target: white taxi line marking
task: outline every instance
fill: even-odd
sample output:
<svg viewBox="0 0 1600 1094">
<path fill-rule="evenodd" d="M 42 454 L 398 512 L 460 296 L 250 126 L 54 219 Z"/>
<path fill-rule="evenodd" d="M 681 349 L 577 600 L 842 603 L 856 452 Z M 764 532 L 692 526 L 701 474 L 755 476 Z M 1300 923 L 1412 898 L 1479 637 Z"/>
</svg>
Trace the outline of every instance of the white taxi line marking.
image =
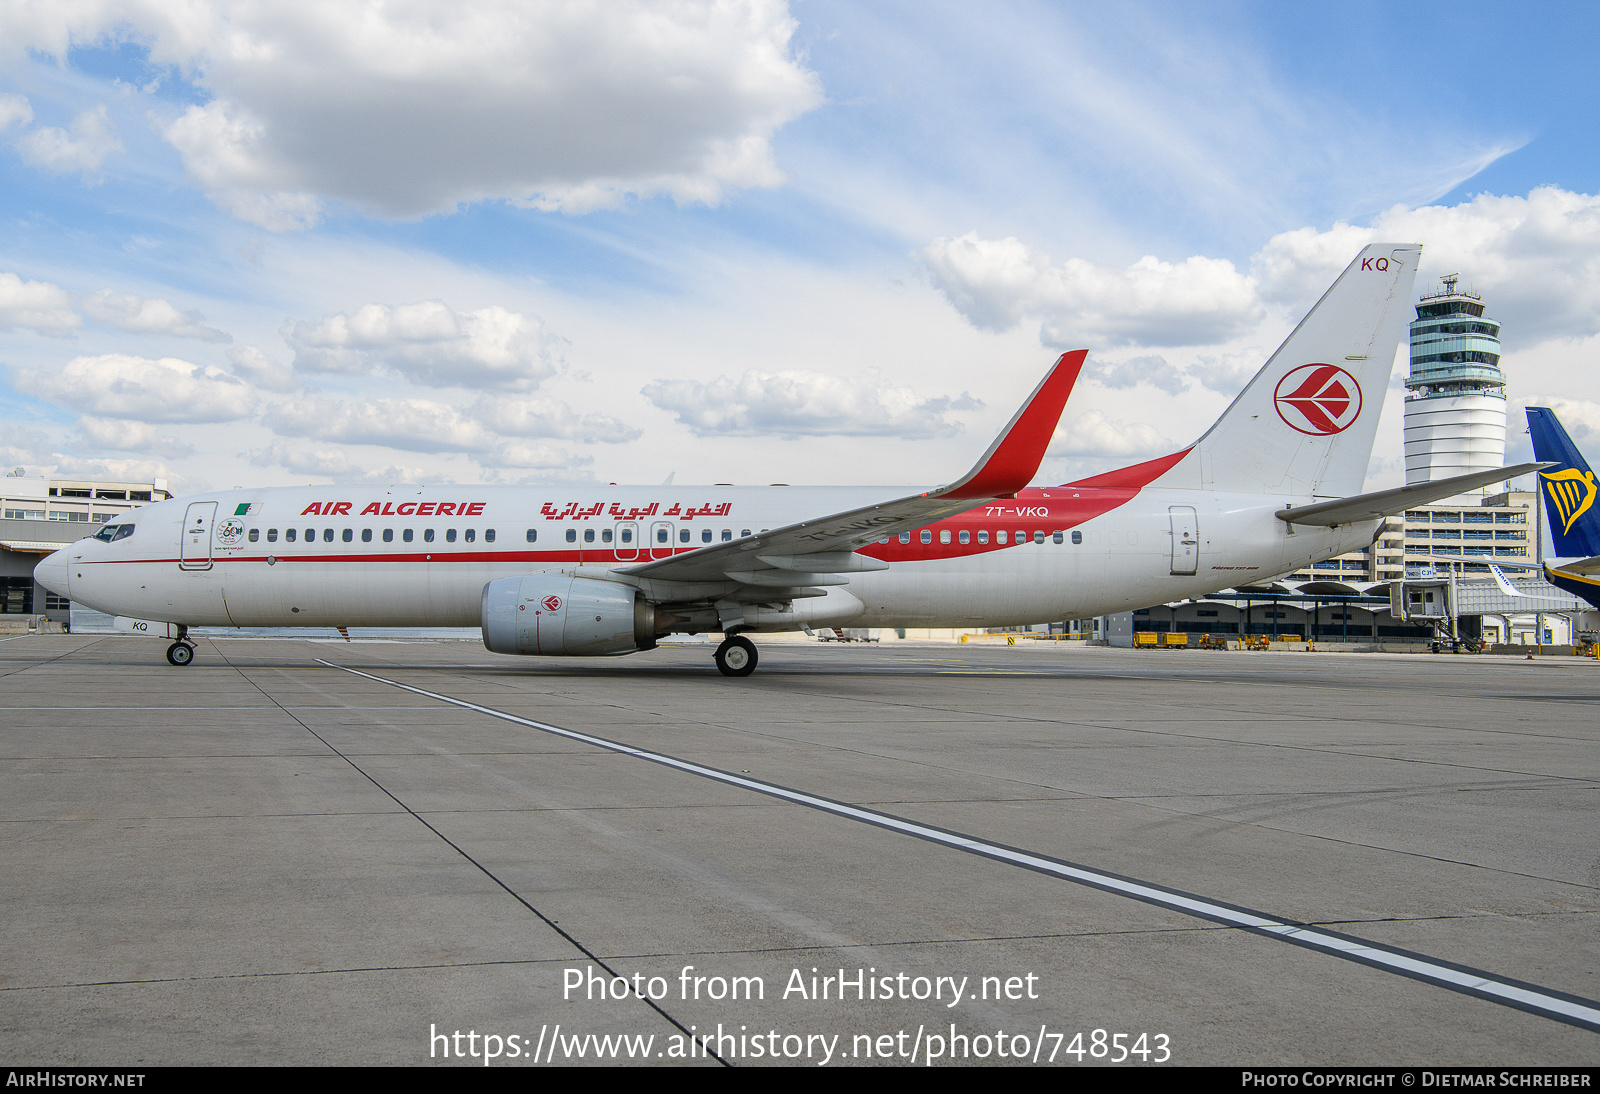
<svg viewBox="0 0 1600 1094">
<path fill-rule="evenodd" d="M 1411 952 L 1018 849 L 591 735 L 527 718 L 318 659 L 319 664 L 481 714 L 766 795 L 960 850 L 1245 930 L 1580 1027 L 1600 1031 L 1600 1003 Z"/>
</svg>

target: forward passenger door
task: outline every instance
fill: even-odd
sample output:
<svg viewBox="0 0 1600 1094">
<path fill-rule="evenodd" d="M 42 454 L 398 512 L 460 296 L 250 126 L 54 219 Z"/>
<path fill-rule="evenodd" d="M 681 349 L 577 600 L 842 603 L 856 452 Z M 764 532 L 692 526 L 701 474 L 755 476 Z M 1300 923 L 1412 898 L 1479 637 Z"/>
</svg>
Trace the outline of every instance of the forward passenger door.
<svg viewBox="0 0 1600 1094">
<path fill-rule="evenodd" d="M 216 501 L 191 503 L 187 508 L 180 543 L 180 570 L 206 570 L 212 567 L 212 531 L 217 505 Z"/>
</svg>

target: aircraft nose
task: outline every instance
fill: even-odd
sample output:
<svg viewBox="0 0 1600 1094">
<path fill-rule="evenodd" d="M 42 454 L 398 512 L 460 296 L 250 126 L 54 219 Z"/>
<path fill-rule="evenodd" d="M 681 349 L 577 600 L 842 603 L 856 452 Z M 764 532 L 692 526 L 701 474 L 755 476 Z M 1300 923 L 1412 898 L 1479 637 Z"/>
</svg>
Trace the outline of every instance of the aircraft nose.
<svg viewBox="0 0 1600 1094">
<path fill-rule="evenodd" d="M 34 579 L 51 592 L 63 598 L 69 598 L 69 563 L 66 549 L 61 549 L 47 556 L 34 567 Z"/>
</svg>

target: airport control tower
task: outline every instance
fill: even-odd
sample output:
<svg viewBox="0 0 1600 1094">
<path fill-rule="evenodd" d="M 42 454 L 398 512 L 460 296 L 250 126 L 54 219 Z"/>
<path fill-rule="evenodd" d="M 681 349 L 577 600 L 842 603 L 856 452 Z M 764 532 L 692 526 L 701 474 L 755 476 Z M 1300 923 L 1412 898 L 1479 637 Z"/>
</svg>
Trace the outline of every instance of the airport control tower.
<svg viewBox="0 0 1600 1094">
<path fill-rule="evenodd" d="M 1410 324 L 1410 362 L 1404 416 L 1404 446 L 1408 486 L 1500 466 L 1504 463 L 1507 418 L 1504 376 L 1500 368 L 1499 323 L 1484 316 L 1485 309 L 1479 295 L 1457 290 L 1458 274 L 1444 276 L 1442 291 L 1422 297 L 1416 307 L 1417 319 Z"/>
</svg>

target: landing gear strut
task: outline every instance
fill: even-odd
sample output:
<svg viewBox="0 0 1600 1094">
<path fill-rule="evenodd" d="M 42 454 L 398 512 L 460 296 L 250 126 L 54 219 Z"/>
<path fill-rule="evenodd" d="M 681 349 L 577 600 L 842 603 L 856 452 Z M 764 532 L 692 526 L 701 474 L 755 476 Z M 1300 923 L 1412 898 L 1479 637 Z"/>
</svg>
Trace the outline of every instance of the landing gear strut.
<svg viewBox="0 0 1600 1094">
<path fill-rule="evenodd" d="M 177 625 L 177 638 L 168 648 L 166 654 L 167 659 L 172 666 L 183 667 L 192 663 L 194 656 L 195 646 L 187 641 L 187 625 Z"/>
<path fill-rule="evenodd" d="M 723 675 L 733 677 L 744 677 L 754 672 L 758 662 L 758 654 L 755 645 L 748 639 L 740 635 L 734 635 L 725 639 L 717 649 L 714 656 L 717 667 Z"/>
</svg>

